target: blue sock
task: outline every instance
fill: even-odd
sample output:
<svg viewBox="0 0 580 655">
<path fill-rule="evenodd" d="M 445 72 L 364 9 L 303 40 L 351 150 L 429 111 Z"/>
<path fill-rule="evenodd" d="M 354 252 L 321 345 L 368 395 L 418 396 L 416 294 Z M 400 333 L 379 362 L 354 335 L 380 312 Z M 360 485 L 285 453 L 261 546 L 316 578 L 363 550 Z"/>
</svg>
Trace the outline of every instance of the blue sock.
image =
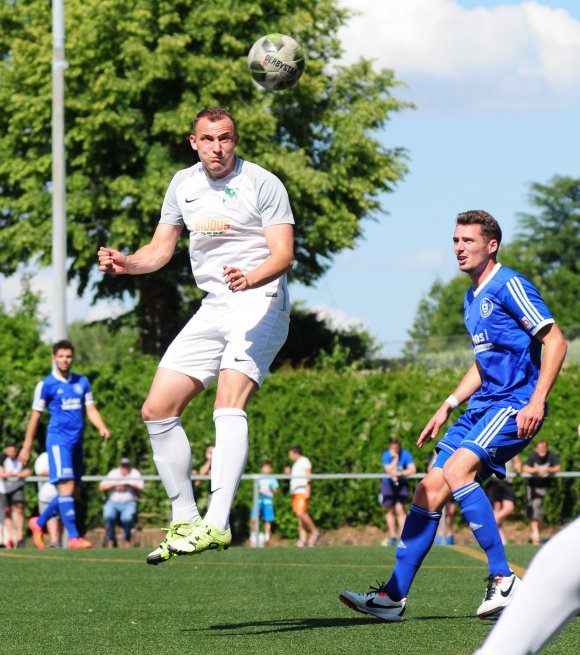
<svg viewBox="0 0 580 655">
<path fill-rule="evenodd" d="M 76 524 L 76 519 L 75 502 L 73 496 L 69 495 L 59 496 L 58 506 L 61 519 L 65 528 L 68 532 L 70 538 L 79 538 L 79 533 Z"/>
<path fill-rule="evenodd" d="M 453 492 L 454 499 L 459 503 L 462 513 L 482 549 L 486 552 L 490 575 L 510 576 L 512 572 L 509 567 L 490 501 L 478 482 L 472 482 L 458 489 Z"/>
<path fill-rule="evenodd" d="M 433 543 L 442 513 L 430 511 L 412 504 L 410 512 L 406 519 L 396 552 L 396 563 L 391 577 L 384 589 L 392 600 L 398 601 L 406 597 L 416 574 Z"/>
<path fill-rule="evenodd" d="M 58 504 L 59 497 L 57 494 L 51 501 L 47 507 L 38 518 L 37 521 L 38 526 L 44 529 L 48 521 L 59 513 Z"/>
</svg>

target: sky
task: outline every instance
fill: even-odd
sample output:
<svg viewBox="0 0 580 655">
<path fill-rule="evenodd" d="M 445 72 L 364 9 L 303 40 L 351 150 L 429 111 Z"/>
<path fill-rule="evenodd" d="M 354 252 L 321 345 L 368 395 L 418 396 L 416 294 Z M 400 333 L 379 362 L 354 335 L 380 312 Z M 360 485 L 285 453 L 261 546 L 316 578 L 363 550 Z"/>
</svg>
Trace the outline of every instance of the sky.
<svg viewBox="0 0 580 655">
<path fill-rule="evenodd" d="M 292 299 L 327 316 L 334 325 L 362 324 L 381 345 L 383 356 L 397 356 L 416 317 L 419 301 L 427 294 L 436 279 L 447 281 L 457 273 L 451 242 L 456 213 L 469 209 L 486 209 L 500 221 L 506 242 L 516 232 L 518 213 L 534 210 L 527 201 L 531 182 L 547 183 L 554 175 L 580 177 L 580 0 L 487 1 L 459 0 L 339 0 L 358 13 L 341 32 L 346 64 L 362 56 L 373 59 L 377 67 L 391 68 L 406 86 L 394 89 L 394 96 L 416 103 L 416 109 L 394 114 L 378 138 L 387 148 L 402 147 L 408 150 L 410 171 L 394 192 L 380 196 L 383 213 L 363 224 L 364 236 L 354 248 L 337 256 L 330 271 L 312 287 L 291 284 Z M 68 289 L 68 320 L 96 320 L 126 310 L 121 303 L 99 303 L 92 307 L 89 300 L 76 297 L 75 288 Z M 50 270 L 35 271 L 32 286 L 46 296 L 45 313 L 49 315 L 51 279 Z M 0 279 L 0 300 L 9 307 L 21 289 L 18 278 Z"/>
</svg>

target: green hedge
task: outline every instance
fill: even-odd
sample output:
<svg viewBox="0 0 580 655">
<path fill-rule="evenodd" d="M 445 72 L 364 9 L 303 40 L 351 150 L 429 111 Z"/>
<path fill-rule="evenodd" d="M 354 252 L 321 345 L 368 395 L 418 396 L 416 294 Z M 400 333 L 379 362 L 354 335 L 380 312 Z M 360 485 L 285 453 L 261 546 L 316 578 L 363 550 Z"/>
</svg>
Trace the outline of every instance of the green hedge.
<svg viewBox="0 0 580 655">
<path fill-rule="evenodd" d="M 248 409 L 251 447 L 246 472 L 258 472 L 262 458 L 273 459 L 275 472 L 282 472 L 289 463 L 287 453 L 291 446 L 299 443 L 313 463 L 314 473 L 381 472 L 381 455 L 391 436 L 397 436 L 413 454 L 419 471 L 424 471 L 433 446 L 420 450 L 415 444 L 422 427 L 462 375 L 461 369 L 425 370 L 411 366 L 387 372 L 280 370 L 269 378 Z M 85 448 L 85 474 L 105 474 L 117 464 L 121 455 L 129 455 L 144 474 L 156 474 L 147 434 L 140 418 L 140 410 L 158 361 L 128 349 L 119 351 L 112 360 L 96 364 L 80 361 L 74 369 L 88 376 L 92 383 L 95 400 L 114 436 L 106 445 L 89 424 Z M 50 370 L 50 349 L 39 339 L 34 322 L 23 316 L 8 318 L 0 312 L 1 346 L 0 355 L 0 429 L 3 440 L 23 438 L 35 384 Z M 384 524 L 383 512 L 377 501 L 378 481 L 314 481 L 311 514 L 324 531 L 345 525 Z M 579 470 L 577 423 L 577 391 L 580 386 L 580 367 L 571 364 L 562 373 L 550 397 L 550 413 L 541 432 L 561 458 L 563 470 Z M 183 422 L 193 448 L 195 466 L 202 464 L 205 446 L 213 441 L 213 414 L 214 388 L 195 399 L 183 415 Z M 547 502 L 548 520 L 557 524 L 580 513 L 578 480 L 559 480 Z M 170 507 L 160 482 L 147 483 L 141 505 L 142 522 L 163 526 L 170 515 Z M 286 482 L 276 500 L 279 535 L 295 536 L 295 519 L 291 512 Z M 233 522 L 238 534 L 246 530 L 252 495 L 252 483 L 243 482 L 235 504 Z M 92 482 L 82 488 L 86 507 L 86 524 L 92 526 L 101 524 L 102 496 Z M 199 488 L 206 503 L 207 483 Z M 29 504 L 34 503 L 34 494 L 29 492 Z M 523 493 L 523 485 L 518 484 L 518 495 Z M 40 434 L 37 443 L 40 448 L 43 440 Z"/>
</svg>

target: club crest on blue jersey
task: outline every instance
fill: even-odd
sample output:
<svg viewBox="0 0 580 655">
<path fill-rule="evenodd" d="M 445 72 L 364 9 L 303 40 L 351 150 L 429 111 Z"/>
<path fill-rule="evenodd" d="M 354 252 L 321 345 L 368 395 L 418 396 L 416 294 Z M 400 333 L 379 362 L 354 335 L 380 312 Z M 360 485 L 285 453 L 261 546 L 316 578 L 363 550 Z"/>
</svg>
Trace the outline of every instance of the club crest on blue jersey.
<svg viewBox="0 0 580 655">
<path fill-rule="evenodd" d="M 494 305 L 492 301 L 485 297 L 481 300 L 480 307 L 480 314 L 482 318 L 487 318 L 492 314 Z"/>
</svg>

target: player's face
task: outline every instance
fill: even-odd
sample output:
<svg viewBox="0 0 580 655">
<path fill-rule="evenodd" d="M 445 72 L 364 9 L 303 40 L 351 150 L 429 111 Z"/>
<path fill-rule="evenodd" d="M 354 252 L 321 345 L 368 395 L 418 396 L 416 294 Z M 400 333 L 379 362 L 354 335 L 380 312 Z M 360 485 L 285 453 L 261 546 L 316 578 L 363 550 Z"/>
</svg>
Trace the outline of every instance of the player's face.
<svg viewBox="0 0 580 655">
<path fill-rule="evenodd" d="M 457 225 L 453 236 L 454 250 L 461 271 L 473 276 L 480 274 L 493 262 L 493 256 L 497 250 L 497 241 L 493 239 L 489 240 L 481 234 L 481 225 Z"/>
<path fill-rule="evenodd" d="M 194 134 L 190 135 L 190 142 L 193 149 L 197 151 L 201 162 L 207 175 L 213 178 L 223 178 L 233 171 L 235 163 L 235 150 L 239 141 L 239 136 L 235 133 L 232 121 L 227 117 L 217 121 L 211 121 L 206 116 L 199 120 Z"/>
<path fill-rule="evenodd" d="M 70 371 L 74 358 L 73 351 L 69 349 L 59 349 L 53 357 L 53 361 L 58 371 L 62 374 L 66 374 Z"/>
</svg>

